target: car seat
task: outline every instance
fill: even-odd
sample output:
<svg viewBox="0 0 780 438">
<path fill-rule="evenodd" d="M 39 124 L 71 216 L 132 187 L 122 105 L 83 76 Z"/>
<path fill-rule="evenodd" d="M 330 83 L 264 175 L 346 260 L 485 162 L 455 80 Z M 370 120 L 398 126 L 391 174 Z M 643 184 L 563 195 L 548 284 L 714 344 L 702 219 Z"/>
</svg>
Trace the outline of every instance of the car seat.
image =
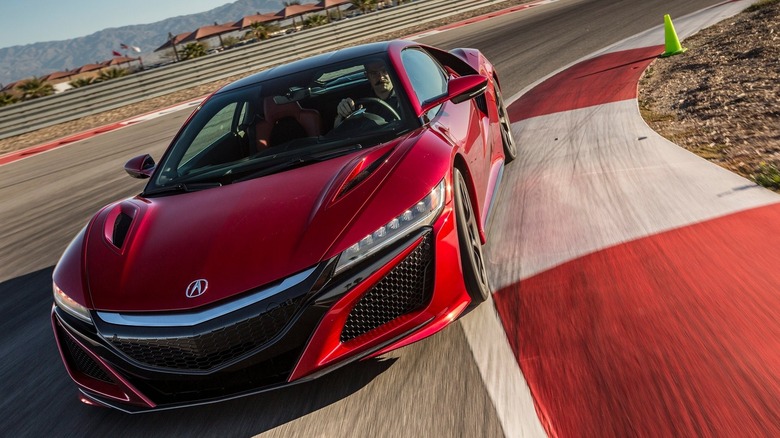
<svg viewBox="0 0 780 438">
<path fill-rule="evenodd" d="M 314 137 L 321 135 L 321 120 L 319 112 L 313 109 L 303 109 L 298 102 L 293 102 L 278 104 L 274 102 L 273 97 L 269 96 L 264 99 L 264 118 L 256 124 L 256 136 L 259 151 L 297 138 Z"/>
</svg>

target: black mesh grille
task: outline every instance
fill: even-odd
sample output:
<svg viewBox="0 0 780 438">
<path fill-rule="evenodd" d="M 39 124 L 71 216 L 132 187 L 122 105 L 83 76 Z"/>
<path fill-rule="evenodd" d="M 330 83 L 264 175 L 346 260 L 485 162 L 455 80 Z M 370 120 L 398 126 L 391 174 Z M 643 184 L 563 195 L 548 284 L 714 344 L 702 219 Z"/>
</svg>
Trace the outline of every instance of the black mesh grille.
<svg viewBox="0 0 780 438">
<path fill-rule="evenodd" d="M 292 318 L 304 297 L 300 296 L 264 313 L 228 326 L 222 327 L 212 331 L 188 337 L 146 337 L 142 338 L 110 337 L 106 339 L 129 357 L 141 363 L 161 368 L 183 370 L 208 370 L 232 360 L 263 345 L 277 335 Z"/>
<path fill-rule="evenodd" d="M 358 302 L 350 313 L 341 334 L 341 342 L 346 342 L 377 328 L 403 315 L 418 309 L 425 305 L 429 301 L 433 283 L 433 264 L 432 237 L 430 232 L 418 247 L 375 286 L 366 293 Z"/>
<path fill-rule="evenodd" d="M 287 352 L 283 352 L 267 360 L 237 370 L 217 372 L 211 375 L 199 376 L 195 379 L 182 375 L 173 375 L 160 379 L 151 380 L 131 379 L 134 385 L 153 400 L 159 404 L 186 402 L 196 400 L 204 400 L 212 397 L 221 398 L 231 394 L 236 394 L 261 388 L 285 384 L 301 352 L 302 348 L 295 348 Z"/>
<path fill-rule="evenodd" d="M 67 335 L 62 333 L 60 338 L 63 338 L 73 364 L 78 371 L 86 375 L 95 379 L 113 384 L 114 382 L 104 370 L 78 345 Z"/>
</svg>

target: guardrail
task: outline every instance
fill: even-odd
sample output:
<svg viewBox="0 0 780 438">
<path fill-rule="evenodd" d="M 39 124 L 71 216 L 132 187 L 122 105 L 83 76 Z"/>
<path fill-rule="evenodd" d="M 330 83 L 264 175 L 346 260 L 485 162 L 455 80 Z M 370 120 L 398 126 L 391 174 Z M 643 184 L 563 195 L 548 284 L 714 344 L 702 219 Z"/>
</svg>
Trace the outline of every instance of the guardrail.
<svg viewBox="0 0 780 438">
<path fill-rule="evenodd" d="M 0 108 L 0 139 L 22 134 L 61 123 L 100 113 L 160 96 L 242 74 L 257 71 L 309 55 L 355 44 L 370 38 L 380 36 L 388 32 L 430 22 L 504 1 L 500 0 L 419 0 L 414 2 L 340 21 L 288 35 L 147 71 L 69 91 Z"/>
</svg>

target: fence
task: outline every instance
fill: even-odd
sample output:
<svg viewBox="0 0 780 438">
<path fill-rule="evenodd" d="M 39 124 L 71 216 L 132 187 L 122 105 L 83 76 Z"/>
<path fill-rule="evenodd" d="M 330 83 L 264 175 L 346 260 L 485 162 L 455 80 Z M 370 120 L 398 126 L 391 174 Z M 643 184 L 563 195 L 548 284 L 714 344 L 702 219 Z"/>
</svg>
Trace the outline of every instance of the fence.
<svg viewBox="0 0 780 438">
<path fill-rule="evenodd" d="M 261 70 L 274 65 L 320 52 L 355 44 L 368 38 L 426 23 L 501 2 L 504 0 L 419 0 L 410 3 L 348 19 L 257 43 L 234 48 L 223 52 L 173 64 L 101 83 L 75 89 L 69 91 L 0 108 L 0 139 L 17 135 L 102 112 L 233 76 Z"/>
</svg>

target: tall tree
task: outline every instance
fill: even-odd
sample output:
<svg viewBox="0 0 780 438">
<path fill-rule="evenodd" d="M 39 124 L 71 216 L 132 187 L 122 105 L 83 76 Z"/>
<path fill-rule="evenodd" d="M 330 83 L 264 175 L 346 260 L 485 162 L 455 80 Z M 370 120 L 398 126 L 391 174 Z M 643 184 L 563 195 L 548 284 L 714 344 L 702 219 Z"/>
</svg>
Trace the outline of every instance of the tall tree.
<svg viewBox="0 0 780 438">
<path fill-rule="evenodd" d="M 205 45 L 200 42 L 193 42 L 189 43 L 182 48 L 180 54 L 182 60 L 192 59 L 203 56 L 207 55 L 207 50 Z"/>
<path fill-rule="evenodd" d="M 325 15 L 319 14 L 315 14 L 307 17 L 304 21 L 304 28 L 311 28 L 323 25 L 328 23 L 328 19 Z"/>
<path fill-rule="evenodd" d="M 23 82 L 16 86 L 17 89 L 22 92 L 22 101 L 54 94 L 54 90 L 51 84 L 39 78 L 32 78 Z"/>
<path fill-rule="evenodd" d="M 3 92 L 1 93 L 0 94 L 0 107 L 1 107 L 15 103 L 19 100 L 14 96 L 4 92 Z"/>
<path fill-rule="evenodd" d="M 273 24 L 267 23 L 255 22 L 250 25 L 250 29 L 246 33 L 246 37 L 254 38 L 260 40 L 265 40 L 270 38 L 271 34 L 279 30 L 279 26 Z"/>
<path fill-rule="evenodd" d="M 121 77 L 126 76 L 128 73 L 127 69 L 117 68 L 110 69 L 101 71 L 96 81 L 98 82 L 102 82 Z"/>
<path fill-rule="evenodd" d="M 95 83 L 95 79 L 92 77 L 87 77 L 83 78 L 79 78 L 69 82 L 69 85 L 74 88 L 79 88 L 85 86 L 91 85 L 91 84 Z"/>
<path fill-rule="evenodd" d="M 352 0 L 351 3 L 356 7 L 363 13 L 366 13 L 372 10 L 377 4 L 377 0 Z"/>
</svg>

